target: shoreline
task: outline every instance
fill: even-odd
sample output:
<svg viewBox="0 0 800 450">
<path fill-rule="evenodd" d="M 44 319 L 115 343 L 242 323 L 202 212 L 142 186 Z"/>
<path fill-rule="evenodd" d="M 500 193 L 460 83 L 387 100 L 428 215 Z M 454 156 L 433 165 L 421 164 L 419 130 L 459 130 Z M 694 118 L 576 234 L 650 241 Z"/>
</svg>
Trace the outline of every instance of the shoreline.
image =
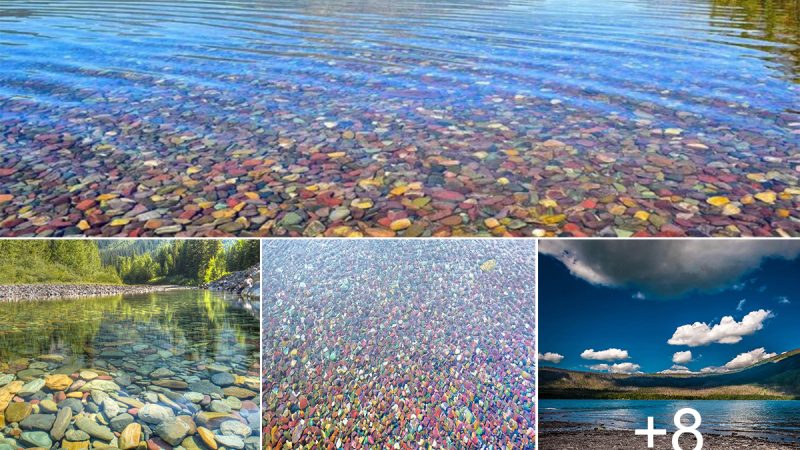
<svg viewBox="0 0 800 450">
<path fill-rule="evenodd" d="M 646 448 L 646 436 L 636 436 L 633 430 L 585 429 L 592 424 L 566 422 L 541 423 L 538 443 L 541 450 L 583 450 L 587 449 L 618 450 L 627 450 L 639 448 Z M 761 438 L 703 433 L 704 443 L 704 448 L 712 448 L 716 450 L 784 450 L 797 449 L 796 445 L 771 441 Z M 672 432 L 664 436 L 656 436 L 654 440 L 654 450 L 672 450 Z M 695 441 L 691 434 L 687 433 L 682 436 L 680 441 L 683 448 L 693 448 Z"/>
<path fill-rule="evenodd" d="M 34 284 L 0 285 L 0 303 L 5 303 L 42 300 L 56 300 L 73 298 L 107 296 L 126 294 L 142 294 L 177 289 L 190 289 L 192 288 L 172 285 L 114 285 L 92 284 L 61 284 Z"/>
<path fill-rule="evenodd" d="M 247 269 L 230 273 L 215 281 L 202 285 L 202 287 L 211 291 L 232 293 L 244 298 L 253 299 L 259 299 L 261 287 L 260 282 L 260 267 L 257 265 Z"/>
</svg>

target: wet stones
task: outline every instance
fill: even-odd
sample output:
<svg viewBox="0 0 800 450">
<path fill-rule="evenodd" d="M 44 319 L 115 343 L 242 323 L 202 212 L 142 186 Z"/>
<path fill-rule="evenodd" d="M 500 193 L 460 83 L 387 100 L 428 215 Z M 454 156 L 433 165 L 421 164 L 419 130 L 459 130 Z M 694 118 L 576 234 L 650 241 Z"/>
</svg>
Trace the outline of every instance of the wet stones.
<svg viewBox="0 0 800 450">
<path fill-rule="evenodd" d="M 42 431 L 29 431 L 21 433 L 20 437 L 20 441 L 26 444 L 31 447 L 44 448 L 46 449 L 52 447 L 52 442 L 48 434 Z"/>
<path fill-rule="evenodd" d="M 142 437 L 142 427 L 137 423 L 131 423 L 122 430 L 118 439 L 118 445 L 121 450 L 129 450 L 137 447 Z"/>
<path fill-rule="evenodd" d="M 211 378 L 212 383 L 218 386 L 222 387 L 226 387 L 234 384 L 235 380 L 234 376 L 232 374 L 225 372 L 221 372 L 219 373 L 215 373 Z"/>
<path fill-rule="evenodd" d="M 80 417 L 75 420 L 75 426 L 86 433 L 90 436 L 104 441 L 109 442 L 115 438 L 113 432 L 107 427 L 99 424 L 90 419 L 84 417 Z"/>
<path fill-rule="evenodd" d="M 33 409 L 31 404 L 24 402 L 18 403 L 12 403 L 6 408 L 4 413 L 6 422 L 11 423 L 16 423 L 21 422 L 30 415 Z"/>
<path fill-rule="evenodd" d="M 25 430 L 36 430 L 49 432 L 53 426 L 56 416 L 53 414 L 31 414 L 20 422 L 20 427 Z"/>
<path fill-rule="evenodd" d="M 175 417 L 169 417 L 161 422 L 155 429 L 156 434 L 166 442 L 174 446 L 179 444 L 190 431 L 190 426 L 185 422 L 179 418 Z"/>
<path fill-rule="evenodd" d="M 66 431 L 71 421 L 73 416 L 73 412 L 71 408 L 63 408 L 58 411 L 52 427 L 50 430 L 50 435 L 53 440 L 57 441 L 64 437 Z"/>
<path fill-rule="evenodd" d="M 51 390 L 56 391 L 64 391 L 72 385 L 73 381 L 69 376 L 62 374 L 57 374 L 46 377 L 44 381 L 46 387 Z"/>
<path fill-rule="evenodd" d="M 158 424 L 174 416 L 172 409 L 161 406 L 157 404 L 147 403 L 138 412 L 138 418 L 147 423 L 152 424 Z"/>
</svg>

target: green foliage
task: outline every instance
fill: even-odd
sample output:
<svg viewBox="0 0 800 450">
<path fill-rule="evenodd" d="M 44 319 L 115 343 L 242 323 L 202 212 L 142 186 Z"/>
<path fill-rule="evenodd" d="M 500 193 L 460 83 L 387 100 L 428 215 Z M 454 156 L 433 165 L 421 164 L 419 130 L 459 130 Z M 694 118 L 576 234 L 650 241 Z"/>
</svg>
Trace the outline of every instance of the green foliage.
<svg viewBox="0 0 800 450">
<path fill-rule="evenodd" d="M 128 256 L 117 256 L 114 264 L 125 283 L 134 284 L 150 283 L 165 284 L 182 284 L 195 285 L 215 281 L 231 271 L 243 270 L 259 263 L 258 240 L 239 240 L 230 245 L 225 245 L 220 240 L 172 240 L 164 242 L 153 251 L 141 253 L 132 252 L 128 247 Z M 114 252 L 120 252 L 117 247 Z"/>
<path fill-rule="evenodd" d="M 103 267 L 97 243 L 90 240 L 72 240 L 68 239 L 50 240 L 38 239 L 40 240 L 0 240 L 0 284 L 45 283 L 95 283 L 118 284 L 122 282 L 113 267 Z"/>
<path fill-rule="evenodd" d="M 226 262 L 227 266 L 230 271 L 236 271 L 245 270 L 255 265 L 259 264 L 260 258 L 260 246 L 258 240 L 238 240 L 228 249 L 227 253 Z"/>
</svg>

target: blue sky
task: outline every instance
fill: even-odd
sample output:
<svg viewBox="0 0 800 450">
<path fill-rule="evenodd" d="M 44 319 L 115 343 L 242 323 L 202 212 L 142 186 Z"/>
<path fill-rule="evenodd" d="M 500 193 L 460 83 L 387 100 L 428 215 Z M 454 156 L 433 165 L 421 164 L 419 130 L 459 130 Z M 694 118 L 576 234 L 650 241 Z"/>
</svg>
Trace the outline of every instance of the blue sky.
<svg viewBox="0 0 800 450">
<path fill-rule="evenodd" d="M 541 245 L 539 272 L 539 350 L 541 354 L 552 353 L 540 364 L 574 370 L 591 370 L 652 373 L 670 369 L 678 371 L 725 371 L 744 367 L 770 355 L 800 348 L 800 334 L 797 330 L 800 314 L 800 243 L 758 241 L 745 244 L 741 241 L 640 241 L 623 243 L 619 241 L 575 241 Z M 731 316 L 724 325 L 715 327 L 726 316 Z M 687 325 L 681 333 L 675 334 L 679 327 Z M 677 251 L 669 245 L 682 246 Z"/>
</svg>

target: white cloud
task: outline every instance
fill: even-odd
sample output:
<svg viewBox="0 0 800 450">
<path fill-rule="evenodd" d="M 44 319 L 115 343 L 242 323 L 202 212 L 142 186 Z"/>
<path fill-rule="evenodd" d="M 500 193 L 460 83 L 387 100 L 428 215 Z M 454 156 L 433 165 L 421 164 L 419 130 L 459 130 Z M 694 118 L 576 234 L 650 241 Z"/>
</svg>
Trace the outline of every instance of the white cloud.
<svg viewBox="0 0 800 450">
<path fill-rule="evenodd" d="M 685 345 L 691 347 L 707 345 L 712 343 L 733 344 L 740 342 L 743 336 L 751 335 L 763 328 L 764 321 L 772 316 L 771 311 L 762 309 L 748 313 L 741 322 L 737 322 L 732 316 L 724 316 L 720 322 L 712 327 L 705 323 L 698 322 L 678 327 L 667 343 L 673 345 Z"/>
<path fill-rule="evenodd" d="M 628 362 L 623 363 L 619 363 L 611 365 L 603 363 L 589 366 L 589 369 L 599 371 L 605 371 L 610 373 L 627 374 L 638 372 L 640 368 L 640 365 Z"/>
<path fill-rule="evenodd" d="M 626 359 L 629 357 L 628 351 L 615 348 L 610 348 L 606 350 L 596 351 L 594 349 L 590 349 L 584 350 L 581 354 L 581 358 L 589 360 L 595 360 L 610 361 Z"/>
<path fill-rule="evenodd" d="M 737 306 L 736 309 L 738 311 L 742 311 L 742 309 L 745 303 L 746 303 L 746 299 L 743 299 L 739 301 Z"/>
<path fill-rule="evenodd" d="M 790 304 L 791 302 L 788 298 L 787 296 L 780 296 L 777 298 L 780 304 Z"/>
<path fill-rule="evenodd" d="M 762 361 L 776 356 L 776 353 L 766 353 L 764 346 L 738 355 L 724 366 L 726 370 L 736 370 L 751 366 Z"/>
<path fill-rule="evenodd" d="M 669 369 L 667 369 L 659 372 L 659 373 L 664 374 L 692 374 L 696 372 L 693 372 L 687 367 L 679 365 L 674 365 Z"/>
<path fill-rule="evenodd" d="M 692 351 L 680 351 L 673 354 L 672 362 L 676 364 L 684 364 L 688 363 L 692 361 Z"/>
<path fill-rule="evenodd" d="M 560 363 L 564 358 L 564 356 L 557 353 L 547 352 L 543 354 L 539 353 L 538 358 L 539 360 L 556 364 Z"/>
<path fill-rule="evenodd" d="M 640 241 L 614 240 L 546 240 L 539 243 L 540 251 L 559 259 L 576 276 L 594 284 L 617 287 L 632 287 L 648 297 L 676 297 L 693 290 L 717 291 L 729 288 L 740 288 L 737 284 L 742 276 L 758 268 L 763 260 L 771 258 L 794 259 L 800 256 L 800 242 L 769 242 L 758 240 L 722 241 L 702 240 L 662 240 Z"/>
</svg>

